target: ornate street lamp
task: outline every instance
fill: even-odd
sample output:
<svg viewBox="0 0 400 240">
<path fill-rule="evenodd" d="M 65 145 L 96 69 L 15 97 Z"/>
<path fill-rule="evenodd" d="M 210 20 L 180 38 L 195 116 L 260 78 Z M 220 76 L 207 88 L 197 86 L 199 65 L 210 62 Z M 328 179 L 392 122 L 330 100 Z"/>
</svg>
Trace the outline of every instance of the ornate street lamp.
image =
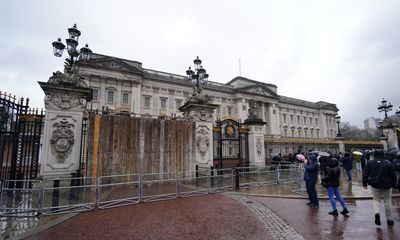
<svg viewBox="0 0 400 240">
<path fill-rule="evenodd" d="M 337 123 L 337 127 L 338 131 L 337 134 L 337 138 L 341 138 L 343 137 L 341 131 L 340 132 L 340 127 L 341 117 L 338 115 L 335 116 L 335 122 Z"/>
<path fill-rule="evenodd" d="M 69 38 L 66 39 L 66 42 L 67 46 L 64 45 L 61 41 L 61 38 L 58 38 L 58 40 L 52 43 L 53 47 L 53 52 L 56 57 L 61 57 L 65 48 L 66 47 L 69 55 L 69 58 L 65 59 L 66 61 L 66 66 L 70 71 L 72 68 L 78 60 L 88 61 L 91 57 L 92 52 L 89 48 L 87 43 L 84 47 L 79 50 L 77 50 L 77 46 L 79 45 L 78 40 L 81 34 L 81 33 L 77 28 L 76 24 L 74 24 L 72 28 L 68 28 Z"/>
<path fill-rule="evenodd" d="M 400 105 L 399 108 L 395 113 L 396 115 L 400 115 Z"/>
<path fill-rule="evenodd" d="M 202 91 L 203 87 L 203 86 L 207 84 L 209 75 L 207 74 L 205 69 L 203 68 L 201 64 L 203 62 L 199 59 L 198 55 L 197 58 L 193 61 L 195 66 L 193 71 L 190 66 L 189 68 L 186 72 L 188 79 L 190 79 L 192 82 L 194 86 L 194 94 L 196 95 L 200 95 Z"/>
<path fill-rule="evenodd" d="M 384 112 L 385 114 L 385 120 L 387 117 L 387 112 L 388 112 L 392 111 L 393 105 L 389 102 L 388 104 L 387 102 L 384 98 L 383 99 L 377 109 L 380 111 L 378 112 Z"/>
</svg>

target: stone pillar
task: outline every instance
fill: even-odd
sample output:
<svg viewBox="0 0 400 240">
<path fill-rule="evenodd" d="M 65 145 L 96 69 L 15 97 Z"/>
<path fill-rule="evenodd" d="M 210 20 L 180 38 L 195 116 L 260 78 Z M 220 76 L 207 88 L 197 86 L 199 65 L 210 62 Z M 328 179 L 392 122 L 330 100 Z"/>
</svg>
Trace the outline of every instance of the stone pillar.
<svg viewBox="0 0 400 240">
<path fill-rule="evenodd" d="M 251 104 L 250 105 L 248 118 L 244 122 L 245 125 L 248 126 L 249 130 L 248 141 L 249 139 L 249 157 L 250 165 L 265 166 L 265 156 L 264 135 L 263 126 L 267 123 L 262 120 L 262 116 L 260 116 L 261 110 L 260 112 L 260 107 L 258 103 L 251 100 Z"/>
<path fill-rule="evenodd" d="M 343 138 L 341 138 L 337 139 L 337 140 L 339 147 L 339 152 L 343 154 L 344 154 L 345 150 L 345 146 Z"/>
<path fill-rule="evenodd" d="M 86 102 L 91 100 L 91 91 L 83 80 L 77 79 L 73 74 L 69 75 L 58 72 L 53 74 L 47 83 L 43 82 L 38 82 L 45 93 L 45 106 L 46 110 L 43 143 L 43 150 L 41 156 L 41 163 L 40 176 L 59 176 L 66 175 L 71 176 L 70 173 L 75 173 L 79 170 L 81 142 L 83 112 L 86 110 Z"/>
<path fill-rule="evenodd" d="M 256 124 L 246 123 L 246 124 L 249 128 L 248 140 L 249 142 L 249 157 L 250 165 L 261 166 L 265 166 L 265 151 L 264 138 L 263 125 L 261 124 Z"/>
<path fill-rule="evenodd" d="M 193 143 L 192 149 L 194 149 L 193 154 L 193 161 L 191 169 L 195 170 L 195 166 L 198 165 L 204 167 L 208 167 L 213 166 L 213 110 L 218 107 L 218 105 L 212 104 L 199 104 L 190 102 L 188 102 L 178 109 L 183 112 L 184 119 L 188 121 L 192 121 L 196 122 L 195 127 L 195 140 Z"/>
</svg>

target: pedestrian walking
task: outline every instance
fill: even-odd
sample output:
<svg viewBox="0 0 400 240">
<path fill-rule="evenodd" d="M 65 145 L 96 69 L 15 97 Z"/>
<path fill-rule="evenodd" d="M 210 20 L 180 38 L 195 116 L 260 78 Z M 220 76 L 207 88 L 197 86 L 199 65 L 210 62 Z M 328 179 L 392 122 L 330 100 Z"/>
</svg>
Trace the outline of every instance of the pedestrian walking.
<svg viewBox="0 0 400 240">
<path fill-rule="evenodd" d="M 345 203 L 340 193 L 339 188 L 340 180 L 339 182 L 340 176 L 340 169 L 338 160 L 334 157 L 329 163 L 328 167 L 326 171 L 326 174 L 324 178 L 322 178 L 322 185 L 327 188 L 327 190 L 331 205 L 333 210 L 328 214 L 335 216 L 338 216 L 338 213 L 336 203 L 334 196 L 338 199 L 343 209 L 340 213 L 341 214 L 346 216 L 349 212 Z"/>
<path fill-rule="evenodd" d="M 395 158 L 392 163 L 393 163 L 394 168 L 396 173 L 396 187 L 400 192 L 400 150 L 396 152 Z"/>
<path fill-rule="evenodd" d="M 353 165 L 352 158 L 351 158 L 349 153 L 347 151 L 344 155 L 344 157 L 342 159 L 342 164 L 344 169 L 345 169 L 348 179 L 346 180 L 351 181 L 352 181 L 352 173 L 351 173 Z"/>
<path fill-rule="evenodd" d="M 375 150 L 373 153 L 373 159 L 368 161 L 364 171 L 363 180 L 363 184 L 364 188 L 367 188 L 367 184 L 371 186 L 371 190 L 373 198 L 373 206 L 375 214 L 375 225 L 381 225 L 380 212 L 380 203 L 382 198 L 383 198 L 387 223 L 390 226 L 394 225 L 394 221 L 392 217 L 392 187 L 395 187 L 396 177 L 394 168 L 391 162 L 384 158 L 384 150 Z"/>
<path fill-rule="evenodd" d="M 306 184 L 306 188 L 307 192 L 310 202 L 306 204 L 308 204 L 311 208 L 319 208 L 319 203 L 317 194 L 316 189 L 316 185 L 318 177 L 319 164 L 318 164 L 317 160 L 317 156 L 313 154 L 312 153 L 307 161 L 307 159 L 305 160 L 304 169 L 305 169 L 304 176 L 304 180 Z"/>
</svg>

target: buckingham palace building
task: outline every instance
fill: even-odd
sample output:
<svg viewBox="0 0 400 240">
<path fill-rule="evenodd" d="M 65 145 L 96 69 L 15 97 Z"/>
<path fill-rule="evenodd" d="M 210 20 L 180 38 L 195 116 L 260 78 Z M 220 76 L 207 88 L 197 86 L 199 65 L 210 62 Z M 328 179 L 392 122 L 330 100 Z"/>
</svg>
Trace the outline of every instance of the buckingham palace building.
<svg viewBox="0 0 400 240">
<path fill-rule="evenodd" d="M 242 122 L 248 117 L 249 102 L 251 99 L 257 102 L 260 110 L 259 117 L 267 123 L 262 127 L 265 134 L 265 152 L 267 158 L 280 154 L 283 156 L 300 152 L 306 152 L 310 150 L 338 152 L 338 142 L 334 140 L 337 134 L 337 126 L 335 120 L 338 110 L 335 104 L 324 102 L 311 102 L 280 95 L 276 85 L 258 81 L 239 76 L 223 84 L 210 81 L 204 88 L 204 93 L 210 96 L 213 104 L 220 105 L 214 112 L 214 119 L 232 119 Z M 142 63 L 135 61 L 97 54 L 93 54 L 91 60 L 86 62 L 78 61 L 79 73 L 93 91 L 93 99 L 88 104 L 88 109 L 116 113 L 127 113 L 138 116 L 159 117 L 171 116 L 179 118 L 183 115 L 178 110 L 192 94 L 193 88 L 192 82 L 186 76 L 143 68 Z"/>
</svg>

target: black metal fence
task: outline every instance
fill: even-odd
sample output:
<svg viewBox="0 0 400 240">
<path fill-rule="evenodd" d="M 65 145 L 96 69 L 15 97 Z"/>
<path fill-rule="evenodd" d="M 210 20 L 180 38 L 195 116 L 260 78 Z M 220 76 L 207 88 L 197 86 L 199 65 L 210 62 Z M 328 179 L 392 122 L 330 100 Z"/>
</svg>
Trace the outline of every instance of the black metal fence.
<svg viewBox="0 0 400 240">
<path fill-rule="evenodd" d="M 39 165 L 39 155 L 41 135 L 43 120 L 43 110 L 39 112 L 38 109 L 33 109 L 29 108 L 29 99 L 22 98 L 18 99 L 10 94 L 0 92 L 0 180 L 22 180 L 35 179 L 37 176 Z M 15 187 L 23 187 L 21 186 L 17 186 L 18 181 L 14 181 L 12 182 L 17 185 Z"/>
</svg>

